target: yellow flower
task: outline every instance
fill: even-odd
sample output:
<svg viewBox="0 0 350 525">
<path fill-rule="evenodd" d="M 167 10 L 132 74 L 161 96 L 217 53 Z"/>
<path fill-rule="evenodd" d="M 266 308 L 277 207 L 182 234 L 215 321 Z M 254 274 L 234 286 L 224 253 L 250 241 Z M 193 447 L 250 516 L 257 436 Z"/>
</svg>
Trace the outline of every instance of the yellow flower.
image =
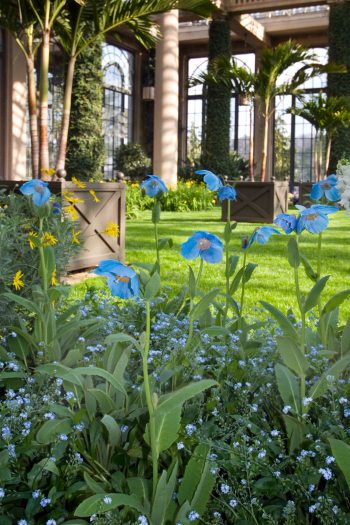
<svg viewBox="0 0 350 525">
<path fill-rule="evenodd" d="M 80 237 L 81 231 L 77 231 L 73 230 L 72 235 L 72 244 L 80 244 L 79 235 Z"/>
<path fill-rule="evenodd" d="M 24 274 L 19 269 L 19 272 L 18 270 L 13 278 L 12 285 L 17 291 L 24 287 L 24 284 L 22 279 Z"/>
<path fill-rule="evenodd" d="M 66 212 L 70 215 L 71 220 L 73 220 L 73 221 L 78 219 L 79 215 L 75 208 L 73 204 L 65 208 Z"/>
<path fill-rule="evenodd" d="M 99 202 L 100 200 L 97 196 L 94 190 L 89 190 L 90 195 L 92 196 L 95 202 Z"/>
<path fill-rule="evenodd" d="M 47 232 L 45 232 L 42 237 L 41 242 L 42 240 L 43 247 L 52 246 L 56 245 L 57 243 L 57 238 L 54 237 L 51 233 Z"/>
<path fill-rule="evenodd" d="M 85 184 L 77 179 L 76 177 L 72 177 L 72 181 L 77 187 L 82 189 L 86 187 L 86 184 Z"/>
<path fill-rule="evenodd" d="M 31 249 L 33 250 L 37 245 L 38 247 L 38 242 L 37 237 L 38 239 L 38 235 L 36 232 L 32 231 L 30 231 L 28 235 L 28 240 L 30 248 Z"/>
<path fill-rule="evenodd" d="M 131 186 L 133 188 L 137 187 L 138 189 L 139 185 L 140 184 L 135 183 L 132 183 Z"/>
<path fill-rule="evenodd" d="M 57 284 L 57 274 L 55 269 L 52 273 L 51 278 L 51 284 L 52 286 L 56 286 Z"/>
<path fill-rule="evenodd" d="M 119 227 L 116 223 L 112 222 L 109 222 L 105 229 L 102 233 L 106 233 L 108 236 L 113 237 L 119 237 Z"/>
<path fill-rule="evenodd" d="M 71 204 L 73 205 L 79 203 L 83 203 L 86 202 L 82 199 L 81 199 L 74 197 L 66 195 L 65 194 L 65 199 Z"/>
<path fill-rule="evenodd" d="M 54 169 L 56 168 L 41 168 L 41 170 L 40 171 L 45 174 L 49 176 L 50 176 L 54 175 L 56 170 Z"/>
</svg>

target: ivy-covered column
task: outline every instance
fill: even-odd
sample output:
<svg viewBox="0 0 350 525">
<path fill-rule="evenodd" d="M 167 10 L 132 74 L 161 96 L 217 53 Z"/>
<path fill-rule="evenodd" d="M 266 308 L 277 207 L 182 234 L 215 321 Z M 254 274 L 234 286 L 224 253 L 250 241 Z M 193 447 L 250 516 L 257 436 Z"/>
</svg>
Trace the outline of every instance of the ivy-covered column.
<svg viewBox="0 0 350 525">
<path fill-rule="evenodd" d="M 100 180 L 102 176 L 101 172 L 104 156 L 104 140 L 102 134 L 103 75 L 102 68 L 102 40 L 95 45 L 89 46 L 78 56 L 76 65 L 73 86 L 71 113 L 68 141 L 68 147 L 66 167 L 68 178 L 76 177 L 83 180 Z"/>
<path fill-rule="evenodd" d="M 350 0 L 345 0 L 342 2 L 330 2 L 329 23 L 329 61 L 341 64 L 345 64 L 347 69 L 346 73 L 328 75 L 328 94 L 331 96 L 350 96 L 350 33 L 349 29 L 350 25 Z M 331 152 L 330 171 L 334 171 L 336 167 L 338 160 L 344 157 L 350 159 L 350 127 L 344 128 L 340 132 L 336 134 L 333 140 Z"/>
<path fill-rule="evenodd" d="M 229 86 L 220 85 L 216 85 L 212 84 L 206 86 L 206 121 L 204 133 L 202 156 L 202 163 L 204 168 L 212 171 L 217 174 L 223 174 L 228 175 L 230 130 L 230 113 L 231 91 Z M 208 52 L 209 66 L 214 59 L 219 56 L 231 57 L 231 47 L 229 21 L 222 16 L 211 21 L 209 29 L 209 47 Z"/>
</svg>

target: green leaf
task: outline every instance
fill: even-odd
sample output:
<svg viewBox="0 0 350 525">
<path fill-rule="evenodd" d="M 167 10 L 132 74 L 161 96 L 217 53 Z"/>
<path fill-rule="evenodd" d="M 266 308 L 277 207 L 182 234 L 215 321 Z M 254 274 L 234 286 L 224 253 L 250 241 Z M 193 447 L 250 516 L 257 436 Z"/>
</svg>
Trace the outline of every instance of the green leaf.
<svg viewBox="0 0 350 525">
<path fill-rule="evenodd" d="M 243 276 L 243 282 L 246 283 L 249 281 L 253 273 L 253 272 L 258 265 L 253 263 L 249 263 L 245 266 Z"/>
<path fill-rule="evenodd" d="M 101 421 L 101 422 L 106 428 L 108 432 L 109 436 L 109 441 L 112 446 L 116 446 L 120 443 L 121 437 L 121 433 L 120 428 L 115 419 L 110 416 L 111 415 L 105 414 Z"/>
<path fill-rule="evenodd" d="M 311 388 L 308 395 L 314 399 L 316 399 L 325 393 L 328 389 L 331 383 L 327 378 L 330 377 L 334 377 L 336 380 L 342 373 L 350 364 L 350 353 L 344 357 L 338 360 L 323 373 L 320 378 Z"/>
<path fill-rule="evenodd" d="M 127 506 L 141 513 L 145 512 L 141 503 L 134 495 L 121 494 L 107 493 L 105 494 L 98 494 L 85 499 L 77 508 L 74 513 L 75 516 L 80 517 L 88 517 L 99 512 L 106 512 L 122 506 Z M 104 497 L 109 497 L 112 501 L 109 505 L 103 502 Z"/>
<path fill-rule="evenodd" d="M 342 355 L 350 351 L 350 319 L 349 319 L 346 324 L 343 331 L 341 339 L 341 351 Z"/>
<path fill-rule="evenodd" d="M 303 308 L 305 313 L 312 309 L 313 307 L 317 305 L 318 301 L 323 290 L 326 285 L 328 280 L 330 276 L 328 275 L 329 276 L 325 276 L 317 281 L 309 293 L 306 298 L 305 303 Z"/>
<path fill-rule="evenodd" d="M 84 472 L 84 479 L 89 489 L 95 494 L 103 494 L 105 493 L 105 489 L 102 485 L 98 483 L 86 472 Z"/>
<path fill-rule="evenodd" d="M 350 295 L 350 289 L 346 289 L 334 295 L 325 305 L 322 311 L 322 314 L 328 313 L 335 309 L 336 308 L 346 300 Z"/>
<path fill-rule="evenodd" d="M 100 389 L 88 389 L 87 391 L 97 400 L 100 407 L 102 413 L 107 414 L 105 413 L 113 412 L 117 410 L 117 407 L 115 403 L 111 397 L 104 391 Z"/>
<path fill-rule="evenodd" d="M 161 452 L 168 449 L 177 440 L 180 427 L 182 406 L 179 405 L 169 412 L 165 413 L 155 410 L 155 419 L 156 433 L 155 440 L 156 440 L 157 456 Z M 146 442 L 150 447 L 150 431 L 149 424 L 147 424 L 144 436 Z"/>
<path fill-rule="evenodd" d="M 229 259 L 228 272 L 228 276 L 230 277 L 235 273 L 239 260 L 239 256 L 235 255 L 236 256 L 230 256 Z"/>
<path fill-rule="evenodd" d="M 312 281 L 316 282 L 317 278 L 317 274 L 313 269 L 310 263 L 306 257 L 302 254 L 300 254 L 300 259 L 303 266 L 306 274 Z"/>
<path fill-rule="evenodd" d="M 241 281 L 244 274 L 245 267 L 241 267 L 235 276 L 230 286 L 230 294 L 233 295 L 237 290 L 239 286 Z"/>
<path fill-rule="evenodd" d="M 191 299 L 195 299 L 194 298 L 196 294 L 196 279 L 193 270 L 191 266 L 189 266 L 189 294 Z"/>
<path fill-rule="evenodd" d="M 226 223 L 224 229 L 224 239 L 226 244 L 230 242 L 232 230 L 231 228 L 231 224 L 227 222 Z"/>
<path fill-rule="evenodd" d="M 208 293 L 195 305 L 190 313 L 190 317 L 194 320 L 198 320 L 203 315 L 205 311 L 210 305 L 218 294 L 219 290 L 218 288 L 214 288 Z"/>
<path fill-rule="evenodd" d="M 1 295 L 11 301 L 15 302 L 27 310 L 32 313 L 35 313 L 42 322 L 43 320 L 43 314 L 40 309 L 34 302 L 30 301 L 29 300 L 22 297 L 9 292 L 6 292 Z"/>
<path fill-rule="evenodd" d="M 68 434 L 72 431 L 70 419 L 56 419 L 54 420 L 50 420 L 45 422 L 41 427 L 37 433 L 36 438 L 37 441 L 42 444 L 49 444 L 54 441 L 58 434 Z"/>
<path fill-rule="evenodd" d="M 169 237 L 165 237 L 163 238 L 159 238 L 158 241 L 158 249 L 161 250 L 167 247 L 172 248 L 173 244 L 173 239 Z"/>
<path fill-rule="evenodd" d="M 289 452 L 292 453 L 295 449 L 299 450 L 302 442 L 303 442 L 306 431 L 306 425 L 295 418 L 291 416 L 287 415 L 283 415 L 283 419 L 285 423 L 289 440 Z"/>
<path fill-rule="evenodd" d="M 175 489 L 177 478 L 178 465 L 176 461 L 175 464 L 169 469 L 170 473 L 164 470 L 159 478 L 152 506 L 151 523 L 154 524 L 164 525 L 165 521 L 165 518 L 168 506 L 171 503 Z"/>
<path fill-rule="evenodd" d="M 221 326 L 217 326 L 213 325 L 206 328 L 201 331 L 202 334 L 207 334 L 212 337 L 218 337 L 228 335 L 230 334 L 230 331 L 226 328 Z"/>
<path fill-rule="evenodd" d="M 126 479 L 130 492 L 138 498 L 142 502 L 144 506 L 149 505 L 150 493 L 150 481 L 146 479 L 139 477 L 129 477 Z M 146 511 L 148 510 L 146 507 Z"/>
<path fill-rule="evenodd" d="M 291 267 L 294 268 L 298 268 L 300 264 L 300 256 L 299 251 L 298 244 L 295 238 L 294 237 L 290 237 L 287 248 L 288 252 L 288 261 Z"/>
<path fill-rule="evenodd" d="M 155 272 L 151 277 L 147 283 L 145 287 L 144 294 L 144 299 L 149 300 L 153 299 L 156 296 L 160 289 L 161 284 L 160 279 L 159 273 Z"/>
<path fill-rule="evenodd" d="M 332 452 L 332 454 L 336 461 L 338 466 L 344 475 L 346 482 L 350 490 L 350 446 L 346 443 L 338 439 L 330 438 L 329 440 Z"/>
<path fill-rule="evenodd" d="M 118 391 L 125 395 L 127 394 L 124 387 L 118 379 L 110 373 L 103 369 L 93 366 L 87 367 L 79 367 L 73 370 L 67 374 L 62 378 L 69 381 L 71 377 L 74 377 L 74 375 L 80 375 L 95 376 L 100 377 L 105 379 Z"/>
<path fill-rule="evenodd" d="M 294 372 L 300 377 L 305 377 L 306 372 L 309 367 L 307 360 L 300 350 L 298 346 L 295 341 L 288 337 L 277 337 L 277 348 L 280 354 L 285 365 Z"/>
<path fill-rule="evenodd" d="M 289 335 L 292 339 L 297 340 L 298 336 L 297 332 L 295 328 L 289 319 L 278 309 L 269 303 L 264 301 L 260 301 L 263 307 L 274 317 L 285 334 Z"/>
<path fill-rule="evenodd" d="M 298 378 L 285 366 L 278 363 L 275 367 L 276 378 L 279 391 L 283 401 L 286 405 L 291 406 L 294 413 L 299 415 L 301 406 L 300 389 Z"/>
<path fill-rule="evenodd" d="M 105 340 L 107 344 L 121 343 L 128 342 L 128 343 L 136 346 L 138 345 L 138 341 L 133 337 L 127 334 L 123 333 L 119 333 L 115 334 L 112 334 L 107 336 Z"/>
<path fill-rule="evenodd" d="M 44 248 L 44 256 L 48 282 L 50 283 L 52 274 L 56 267 L 55 252 L 53 247 L 52 246 L 48 246 Z"/>
<path fill-rule="evenodd" d="M 217 385 L 217 382 L 210 380 L 202 380 L 197 382 L 189 384 L 177 390 L 165 395 L 160 397 L 158 405 L 156 409 L 157 413 L 167 414 L 172 411 L 177 407 L 183 405 L 183 403 L 187 401 L 196 395 L 207 389 Z"/>
</svg>

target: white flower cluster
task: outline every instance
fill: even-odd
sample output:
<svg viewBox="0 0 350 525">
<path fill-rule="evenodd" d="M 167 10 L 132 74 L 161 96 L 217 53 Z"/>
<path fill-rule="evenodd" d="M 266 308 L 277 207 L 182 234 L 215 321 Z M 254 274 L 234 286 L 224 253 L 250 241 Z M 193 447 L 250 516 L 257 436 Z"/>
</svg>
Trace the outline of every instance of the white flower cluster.
<svg viewBox="0 0 350 525">
<path fill-rule="evenodd" d="M 341 195 L 340 203 L 345 209 L 348 215 L 350 215 L 350 164 L 342 164 L 340 161 L 337 166 L 337 187 Z"/>
</svg>

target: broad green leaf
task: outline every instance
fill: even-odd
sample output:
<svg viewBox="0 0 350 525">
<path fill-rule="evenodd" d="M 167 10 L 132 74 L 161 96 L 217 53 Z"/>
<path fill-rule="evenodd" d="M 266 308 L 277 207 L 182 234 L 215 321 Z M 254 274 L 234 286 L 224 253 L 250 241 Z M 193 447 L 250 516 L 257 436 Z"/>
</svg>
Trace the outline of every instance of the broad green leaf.
<svg viewBox="0 0 350 525">
<path fill-rule="evenodd" d="M 150 492 L 150 481 L 146 479 L 139 477 L 129 477 L 126 479 L 130 492 L 138 498 L 142 503 L 145 507 L 149 506 Z M 146 511 L 150 510 L 146 508 Z"/>
<path fill-rule="evenodd" d="M 175 464 L 169 469 L 169 473 L 164 470 L 159 478 L 156 490 L 154 497 L 152 506 L 151 521 L 152 524 L 156 524 L 163 525 L 165 522 L 165 518 L 167 510 L 169 504 L 172 500 L 176 485 L 177 477 L 178 465 L 176 461 Z"/>
<path fill-rule="evenodd" d="M 49 283 L 50 283 L 52 275 L 52 274 L 56 268 L 55 252 L 52 246 L 48 246 L 44 248 L 44 255 L 46 270 L 46 276 Z"/>
<path fill-rule="evenodd" d="M 15 302 L 26 309 L 27 310 L 32 313 L 35 313 L 42 322 L 43 320 L 43 314 L 38 306 L 33 302 L 18 295 L 14 294 L 10 292 L 6 292 L 1 295 L 11 301 Z"/>
<path fill-rule="evenodd" d="M 341 351 L 342 355 L 343 355 L 350 351 L 350 318 L 345 325 L 341 339 Z"/>
<path fill-rule="evenodd" d="M 286 405 L 291 406 L 294 413 L 299 415 L 301 406 L 300 392 L 300 388 L 298 378 L 285 366 L 278 363 L 275 367 L 276 376 L 278 388 L 283 401 Z"/>
<path fill-rule="evenodd" d="M 203 315 L 205 311 L 210 305 L 219 292 L 219 289 L 215 288 L 208 293 L 195 305 L 190 313 L 191 318 L 194 320 L 198 320 Z"/>
<path fill-rule="evenodd" d="M 181 406 L 187 401 L 196 395 L 207 389 L 217 385 L 217 382 L 210 380 L 202 380 L 197 382 L 189 384 L 177 390 L 165 395 L 160 397 L 158 405 L 156 410 L 160 415 L 160 413 L 167 414 L 175 409 L 176 407 Z"/>
<path fill-rule="evenodd" d="M 350 490 L 350 446 L 346 443 L 340 440 L 331 438 L 329 440 L 332 452 L 332 454 L 336 461 L 338 466 L 344 475 L 346 482 Z"/>
<path fill-rule="evenodd" d="M 239 286 L 242 279 L 244 273 L 245 267 L 243 267 L 239 269 L 239 270 L 236 274 L 230 286 L 230 294 L 233 295 L 237 290 Z"/>
<path fill-rule="evenodd" d="M 64 377 L 65 380 L 70 380 L 70 377 L 76 375 L 82 375 L 95 376 L 100 377 L 105 379 L 118 391 L 126 395 L 126 392 L 124 387 L 117 378 L 110 373 L 103 369 L 93 366 L 87 367 L 79 367 L 75 369 Z"/>
<path fill-rule="evenodd" d="M 88 389 L 87 391 L 97 400 L 100 407 L 102 413 L 106 414 L 110 412 L 113 412 L 117 410 L 117 407 L 115 403 L 111 397 L 104 391 L 100 389 Z"/>
<path fill-rule="evenodd" d="M 294 417 L 287 415 L 283 415 L 283 419 L 285 423 L 289 440 L 289 452 L 292 453 L 295 449 L 299 450 L 302 442 L 303 442 L 306 431 L 306 425 Z"/>
<path fill-rule="evenodd" d="M 263 307 L 274 317 L 285 334 L 289 336 L 296 341 L 298 337 L 297 331 L 289 319 L 278 309 L 269 303 L 264 301 L 260 301 Z"/>
<path fill-rule="evenodd" d="M 294 372 L 300 377 L 305 377 L 306 371 L 309 367 L 307 360 L 300 350 L 296 342 L 289 337 L 277 337 L 277 347 L 280 354 L 285 365 Z"/>
<path fill-rule="evenodd" d="M 68 434 L 72 431 L 71 425 L 71 421 L 68 419 L 56 419 L 54 420 L 50 420 L 45 422 L 41 427 L 37 433 L 36 438 L 39 443 L 45 444 L 49 444 L 54 441 L 57 435 L 62 434 Z"/>
<path fill-rule="evenodd" d="M 213 325 L 206 328 L 201 331 L 202 334 L 207 334 L 212 337 L 218 337 L 231 334 L 227 328 L 220 326 Z"/>
<path fill-rule="evenodd" d="M 331 383 L 327 378 L 331 377 L 338 378 L 350 364 L 350 354 L 347 354 L 346 356 L 338 360 L 323 373 L 320 378 L 311 388 L 308 395 L 314 399 L 318 398 L 325 393 L 328 389 Z"/>
<path fill-rule="evenodd" d="M 115 334 L 112 334 L 107 336 L 105 340 L 107 344 L 122 343 L 127 342 L 136 346 L 138 345 L 138 344 L 137 340 L 133 337 L 127 334 L 123 333 L 119 333 Z"/>
<path fill-rule="evenodd" d="M 133 495 L 109 493 L 104 494 L 98 494 L 85 499 L 77 508 L 74 513 L 75 516 L 80 517 L 88 517 L 99 512 L 103 513 L 122 506 L 127 506 L 143 514 L 144 510 L 140 501 Z M 105 497 L 109 498 L 113 501 L 109 504 L 104 503 L 103 498 Z"/>
<path fill-rule="evenodd" d="M 300 264 L 300 256 L 299 251 L 298 244 L 295 238 L 294 237 L 290 237 L 287 248 L 288 250 L 288 261 L 291 267 L 294 268 L 298 268 Z"/>
<path fill-rule="evenodd" d="M 155 272 L 151 277 L 147 283 L 145 287 L 144 294 L 144 299 L 149 300 L 153 299 L 156 296 L 160 289 L 161 284 L 160 279 L 159 273 Z"/>
<path fill-rule="evenodd" d="M 313 307 L 317 305 L 318 301 L 323 290 L 326 285 L 328 280 L 330 276 L 329 275 L 323 277 L 317 281 L 310 291 L 306 298 L 305 303 L 303 308 L 305 313 L 312 309 Z"/>
<path fill-rule="evenodd" d="M 228 274 L 229 278 L 230 277 L 235 273 L 239 260 L 239 255 L 229 256 Z"/>
<path fill-rule="evenodd" d="M 173 244 L 173 239 L 169 237 L 165 237 L 163 238 L 159 238 L 158 241 L 158 249 L 161 250 L 167 247 L 172 248 Z"/>
<path fill-rule="evenodd" d="M 179 405 L 169 412 L 165 413 L 159 412 L 156 408 L 155 413 L 155 419 L 156 433 L 155 440 L 156 440 L 157 456 L 161 452 L 168 449 L 177 439 L 180 428 L 181 418 L 181 412 L 182 406 Z M 144 437 L 146 442 L 150 447 L 150 426 L 148 422 L 145 430 Z"/>
<path fill-rule="evenodd" d="M 44 458 L 33 466 L 31 470 L 28 474 L 28 479 L 30 483 L 31 484 L 41 477 L 43 471 L 47 471 L 52 473 L 59 477 L 60 473 L 56 465 L 52 459 L 46 458 Z"/>
<path fill-rule="evenodd" d="M 84 472 L 84 479 L 89 489 L 95 494 L 104 494 L 105 492 L 105 488 L 101 484 L 96 482 L 87 472 Z"/>
<path fill-rule="evenodd" d="M 350 295 L 350 289 L 346 289 L 334 295 L 325 305 L 322 311 L 322 314 L 328 313 L 335 309 L 336 308 L 346 300 Z"/>
<path fill-rule="evenodd" d="M 121 433 L 120 428 L 115 419 L 110 416 L 111 415 L 105 414 L 101 421 L 101 422 L 106 428 L 108 432 L 109 436 L 109 441 L 112 446 L 116 446 L 120 443 L 121 437 Z"/>
<path fill-rule="evenodd" d="M 313 269 L 310 263 L 306 257 L 302 254 L 300 254 L 300 259 L 303 266 L 306 274 L 312 281 L 316 282 L 317 278 L 317 274 Z"/>
<path fill-rule="evenodd" d="M 253 273 L 253 272 L 258 265 L 253 263 L 249 263 L 245 266 L 243 276 L 243 282 L 246 283 L 249 281 Z"/>
</svg>

